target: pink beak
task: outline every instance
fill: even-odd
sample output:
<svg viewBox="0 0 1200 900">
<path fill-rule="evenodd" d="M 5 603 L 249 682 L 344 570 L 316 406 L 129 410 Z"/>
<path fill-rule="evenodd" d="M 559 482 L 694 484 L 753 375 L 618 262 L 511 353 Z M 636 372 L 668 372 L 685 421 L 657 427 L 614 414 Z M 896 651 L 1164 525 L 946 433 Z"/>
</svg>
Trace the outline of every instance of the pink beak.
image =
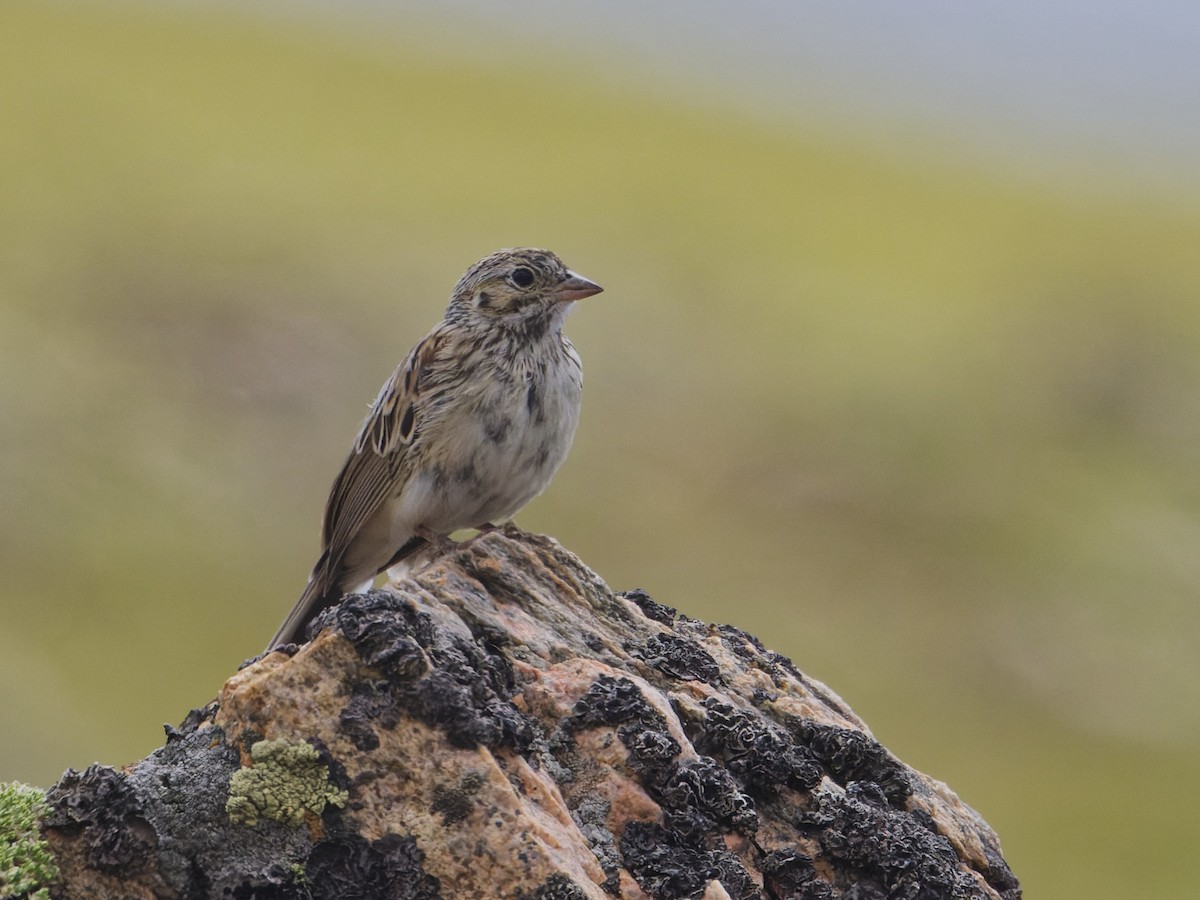
<svg viewBox="0 0 1200 900">
<path fill-rule="evenodd" d="M 603 291 L 602 287 L 586 278 L 568 270 L 568 278 L 562 282 L 552 291 L 551 295 L 556 301 L 563 302 L 574 301 L 595 295 Z"/>
</svg>

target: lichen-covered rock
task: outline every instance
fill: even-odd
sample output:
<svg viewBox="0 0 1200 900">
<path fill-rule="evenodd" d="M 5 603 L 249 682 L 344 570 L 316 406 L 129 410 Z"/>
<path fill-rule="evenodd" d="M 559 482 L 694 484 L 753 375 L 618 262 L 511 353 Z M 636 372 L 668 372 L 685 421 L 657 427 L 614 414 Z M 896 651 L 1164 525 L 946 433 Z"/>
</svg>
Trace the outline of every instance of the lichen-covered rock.
<svg viewBox="0 0 1200 900">
<path fill-rule="evenodd" d="M 292 653 L 274 652 L 248 665 L 228 682 L 215 702 L 168 731 L 167 746 L 122 773 L 101 767 L 68 776 L 52 792 L 48 838 L 65 865 L 59 896 L 293 898 L 507 898 L 515 900 L 600 900 L 605 897 L 799 900 L 1020 898 L 1020 891 L 987 825 L 944 786 L 895 760 L 836 695 L 743 631 L 692 620 L 636 591 L 618 595 L 555 542 L 508 527 L 460 547 L 387 589 L 350 597 L 312 623 L 309 642 Z M 122 893 L 112 883 L 128 870 Z"/>
</svg>

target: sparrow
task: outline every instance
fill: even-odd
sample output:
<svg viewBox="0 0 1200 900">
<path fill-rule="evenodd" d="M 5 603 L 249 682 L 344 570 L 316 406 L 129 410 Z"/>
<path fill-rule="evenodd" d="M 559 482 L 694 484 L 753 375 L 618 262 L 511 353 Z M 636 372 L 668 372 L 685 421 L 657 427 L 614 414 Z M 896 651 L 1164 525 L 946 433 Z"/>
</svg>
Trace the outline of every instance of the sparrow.
<svg viewBox="0 0 1200 900">
<path fill-rule="evenodd" d="M 566 457 L 578 424 L 582 390 L 582 364 L 562 328 L 574 302 L 602 292 L 602 287 L 567 268 L 556 254 L 540 248 L 501 249 L 470 266 L 453 290 L 442 321 L 415 345 L 381 388 L 330 491 L 324 513 L 321 554 L 300 597 L 266 650 L 303 640 L 307 623 L 346 594 L 368 589 L 379 573 L 391 569 L 427 546 L 445 547 L 450 533 L 471 527 L 485 533 L 512 516 L 545 489 Z"/>
</svg>

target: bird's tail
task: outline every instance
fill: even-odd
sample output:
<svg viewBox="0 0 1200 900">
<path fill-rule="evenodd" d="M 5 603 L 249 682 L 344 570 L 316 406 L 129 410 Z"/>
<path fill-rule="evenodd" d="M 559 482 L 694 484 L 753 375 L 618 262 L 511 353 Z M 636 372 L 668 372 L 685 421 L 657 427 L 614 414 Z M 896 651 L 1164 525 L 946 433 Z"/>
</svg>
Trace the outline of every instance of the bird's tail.
<svg viewBox="0 0 1200 900">
<path fill-rule="evenodd" d="M 267 646 L 266 652 L 270 652 L 281 645 L 303 641 L 305 628 L 319 612 L 337 602 L 341 597 L 341 591 L 336 588 L 330 589 L 326 587 L 325 579 L 319 577 L 315 571 L 299 599 Z"/>
<path fill-rule="evenodd" d="M 267 653 L 282 645 L 304 641 L 306 627 L 321 611 L 337 603 L 342 597 L 346 589 L 355 590 L 354 578 L 348 579 L 338 566 L 330 566 L 327 550 L 316 565 L 302 594 L 266 648 Z M 378 572 L 361 574 L 378 574 L 410 556 L 428 543 L 424 538 L 413 536 L 404 543 Z"/>
</svg>

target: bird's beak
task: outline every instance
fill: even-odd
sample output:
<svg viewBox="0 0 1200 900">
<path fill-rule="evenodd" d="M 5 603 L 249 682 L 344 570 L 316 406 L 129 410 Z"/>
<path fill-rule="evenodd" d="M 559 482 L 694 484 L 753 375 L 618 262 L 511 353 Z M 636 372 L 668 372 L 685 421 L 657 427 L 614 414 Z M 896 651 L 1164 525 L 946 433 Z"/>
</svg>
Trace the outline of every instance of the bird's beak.
<svg viewBox="0 0 1200 900">
<path fill-rule="evenodd" d="M 568 270 L 568 278 L 562 282 L 552 291 L 551 295 L 555 301 L 561 302 L 576 301 L 602 292 L 603 288 L 586 278 Z"/>
</svg>

